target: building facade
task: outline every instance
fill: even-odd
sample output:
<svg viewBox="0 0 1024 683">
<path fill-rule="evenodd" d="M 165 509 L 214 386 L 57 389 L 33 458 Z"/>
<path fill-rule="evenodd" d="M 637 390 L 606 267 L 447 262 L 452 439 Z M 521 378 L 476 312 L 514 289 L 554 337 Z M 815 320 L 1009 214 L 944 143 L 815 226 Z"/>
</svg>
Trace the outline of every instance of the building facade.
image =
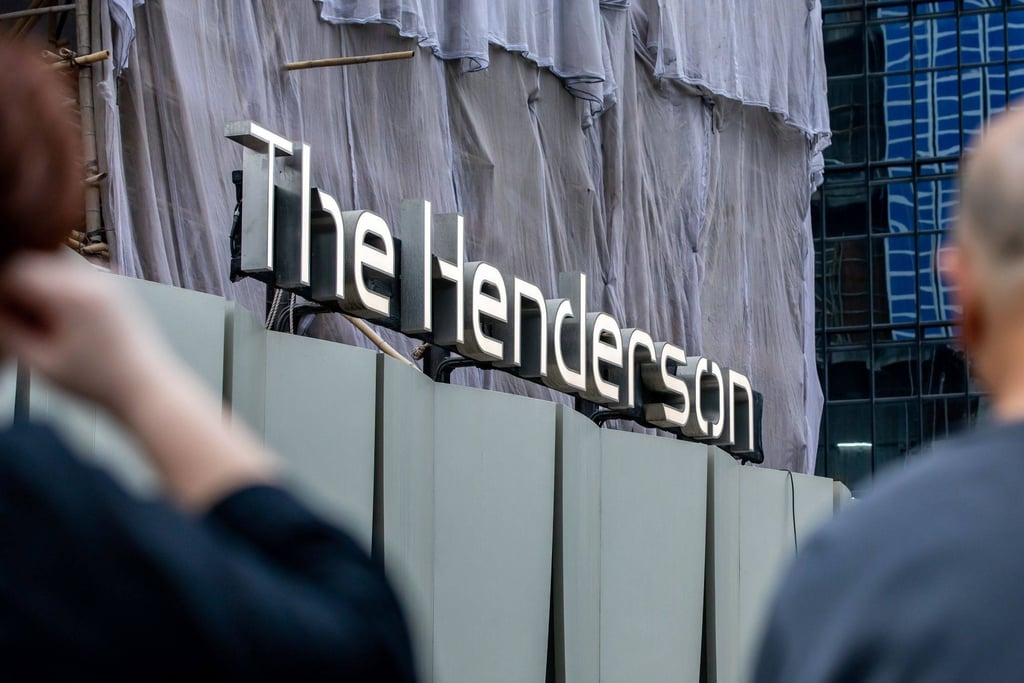
<svg viewBox="0 0 1024 683">
<path fill-rule="evenodd" d="M 808 213 L 829 135 L 820 3 L 763 0 L 476 0 L 470 3 L 411 0 L 174 0 L 79 0 L 76 29 L 110 56 L 81 71 L 83 131 L 94 116 L 99 210 L 117 282 L 151 314 L 172 348 L 223 402 L 224 415 L 247 425 L 278 454 L 286 480 L 316 509 L 348 530 L 384 565 L 408 617 L 421 681 L 747 681 L 777 580 L 799 548 L 851 499 L 846 486 L 812 475 L 821 400 L 814 360 L 814 250 Z M 137 445 L 106 413 L 58 391 L 36 372 L 0 363 L 0 425 L 20 417 L 52 423 L 76 450 L 142 496 L 159 495 L 158 479 L 140 458 Z M 524 292 L 559 326 L 550 335 L 539 314 L 523 324 L 514 342 L 571 362 L 555 387 L 509 373 L 502 353 L 446 376 L 419 356 L 449 349 L 480 362 L 482 336 L 498 343 L 521 316 L 503 289 Z M 622 373 L 599 374 L 621 359 L 669 415 L 709 416 L 721 433 L 636 434 L 578 411 L 576 397 L 613 406 Z M 749 377 L 763 404 L 764 467 L 744 467 L 726 450 L 729 397 L 702 355 Z M 681 360 L 711 377 L 678 389 Z M 340 68 L 336 57 L 406 55 Z M 327 57 L 332 67 L 292 69 Z"/>
<path fill-rule="evenodd" d="M 818 368 L 825 396 L 816 470 L 858 488 L 883 467 L 914 455 L 934 440 L 973 425 L 985 412 L 985 398 L 971 377 L 968 363 L 954 342 L 957 311 L 952 291 L 940 276 L 937 255 L 955 221 L 957 160 L 987 119 L 1007 109 L 1024 94 L 1024 3 L 1019 0 L 964 0 L 936 2 L 824 0 L 823 22 L 833 143 L 826 153 L 825 183 L 813 199 L 812 218 L 816 257 L 816 343 Z"/>
</svg>

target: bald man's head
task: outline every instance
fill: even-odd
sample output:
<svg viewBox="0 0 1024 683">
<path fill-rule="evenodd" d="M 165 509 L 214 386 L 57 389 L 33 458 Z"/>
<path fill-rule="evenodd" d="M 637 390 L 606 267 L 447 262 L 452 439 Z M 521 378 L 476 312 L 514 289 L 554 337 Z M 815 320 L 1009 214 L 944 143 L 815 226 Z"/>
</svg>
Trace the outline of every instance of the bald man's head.
<svg viewBox="0 0 1024 683">
<path fill-rule="evenodd" d="M 944 276 L 954 285 L 955 296 L 961 309 L 960 338 L 971 359 L 975 374 L 995 397 L 997 411 L 1003 410 L 1012 396 L 1024 406 L 1024 356 L 1019 352 L 1024 346 L 1024 112 L 1016 111 L 1002 116 L 993 122 L 978 146 L 963 161 L 960 183 L 960 215 L 956 233 L 956 247 L 943 251 Z"/>
<path fill-rule="evenodd" d="M 996 119 L 977 148 L 967 157 L 961 179 L 961 219 L 959 229 L 961 241 L 967 243 L 980 259 L 978 266 L 987 269 L 992 279 L 1000 278 L 1021 279 L 1024 287 L 1024 111 L 1015 111 Z M 1015 283 L 1006 281 L 1005 286 L 1014 287 Z"/>
</svg>

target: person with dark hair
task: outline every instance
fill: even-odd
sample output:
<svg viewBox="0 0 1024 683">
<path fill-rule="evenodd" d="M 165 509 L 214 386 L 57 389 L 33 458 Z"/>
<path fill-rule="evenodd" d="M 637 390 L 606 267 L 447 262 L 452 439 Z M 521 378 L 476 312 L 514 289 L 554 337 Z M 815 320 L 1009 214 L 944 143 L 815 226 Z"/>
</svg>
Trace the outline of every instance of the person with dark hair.
<svg viewBox="0 0 1024 683">
<path fill-rule="evenodd" d="M 350 536 L 316 515 L 280 485 L 274 459 L 242 425 L 222 419 L 222 406 L 166 348 L 143 314 L 133 308 L 111 277 L 52 251 L 81 217 L 81 168 L 76 135 L 56 77 L 18 47 L 0 47 L 0 240 L 0 353 L 16 356 L 41 377 L 108 410 L 135 438 L 164 485 L 167 501 L 144 501 L 131 496 L 102 471 L 82 463 L 50 428 L 19 421 L 0 435 L 0 680 L 279 680 L 410 681 L 415 679 L 409 635 L 399 604 L 380 567 Z"/>
<path fill-rule="evenodd" d="M 84 209 L 82 143 L 79 127 L 72 112 L 73 92 L 65 78 L 38 58 L 42 48 L 33 51 L 27 44 L 0 44 L 0 195 L 0 263 L 20 249 L 55 249 L 72 230 L 80 228 Z"/>
<path fill-rule="evenodd" d="M 960 337 L 977 377 L 991 394 L 994 420 L 972 432 L 936 446 L 933 452 L 880 483 L 803 548 L 778 593 L 766 629 L 754 677 L 758 683 L 877 682 L 1024 681 L 1024 545 L 1024 338 L 1024 111 L 1015 110 L 997 119 L 961 166 L 959 217 L 953 244 L 941 251 L 943 272 L 954 286 L 961 311 Z"/>
</svg>

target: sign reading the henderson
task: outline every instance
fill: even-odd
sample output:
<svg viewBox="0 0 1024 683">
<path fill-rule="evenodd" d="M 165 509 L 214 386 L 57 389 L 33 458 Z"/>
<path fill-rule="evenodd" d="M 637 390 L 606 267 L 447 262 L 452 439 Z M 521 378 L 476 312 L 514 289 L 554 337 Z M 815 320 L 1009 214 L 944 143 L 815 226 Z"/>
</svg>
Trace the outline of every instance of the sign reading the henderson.
<svg viewBox="0 0 1024 683">
<path fill-rule="evenodd" d="M 753 390 L 747 377 L 701 356 L 688 357 L 682 347 L 654 339 L 640 328 L 623 328 L 607 313 L 586 311 L 586 274 L 565 272 L 560 276 L 558 298 L 548 298 L 537 286 L 482 262 L 465 262 L 462 215 L 432 215 L 429 202 L 420 199 L 402 202 L 398 242 L 384 219 L 369 211 L 341 211 L 335 198 L 310 184 L 310 145 L 286 139 L 248 120 L 228 124 L 225 136 L 243 145 L 241 272 L 321 304 L 402 332 L 527 379 L 605 406 L 637 410 L 641 421 L 692 439 L 716 444 L 737 455 L 752 453 L 755 447 Z"/>
</svg>

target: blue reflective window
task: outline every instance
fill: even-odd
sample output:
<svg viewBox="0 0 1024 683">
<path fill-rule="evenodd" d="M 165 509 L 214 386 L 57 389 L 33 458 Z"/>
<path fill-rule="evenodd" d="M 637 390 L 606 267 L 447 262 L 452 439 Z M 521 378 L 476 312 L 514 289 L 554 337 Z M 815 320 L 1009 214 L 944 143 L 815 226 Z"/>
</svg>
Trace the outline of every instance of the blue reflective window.
<svg viewBox="0 0 1024 683">
<path fill-rule="evenodd" d="M 838 146 L 827 155 L 826 187 L 815 210 L 817 323 L 818 363 L 827 398 L 818 470 L 856 486 L 888 461 L 899 460 L 958 427 L 975 423 L 984 403 L 953 340 L 959 313 L 955 292 L 940 272 L 940 253 L 956 221 L 958 160 L 990 118 L 1010 107 L 1024 107 L 1024 0 L 949 0 L 922 2 L 879 0 L 829 0 L 823 1 L 832 126 Z"/>
</svg>

